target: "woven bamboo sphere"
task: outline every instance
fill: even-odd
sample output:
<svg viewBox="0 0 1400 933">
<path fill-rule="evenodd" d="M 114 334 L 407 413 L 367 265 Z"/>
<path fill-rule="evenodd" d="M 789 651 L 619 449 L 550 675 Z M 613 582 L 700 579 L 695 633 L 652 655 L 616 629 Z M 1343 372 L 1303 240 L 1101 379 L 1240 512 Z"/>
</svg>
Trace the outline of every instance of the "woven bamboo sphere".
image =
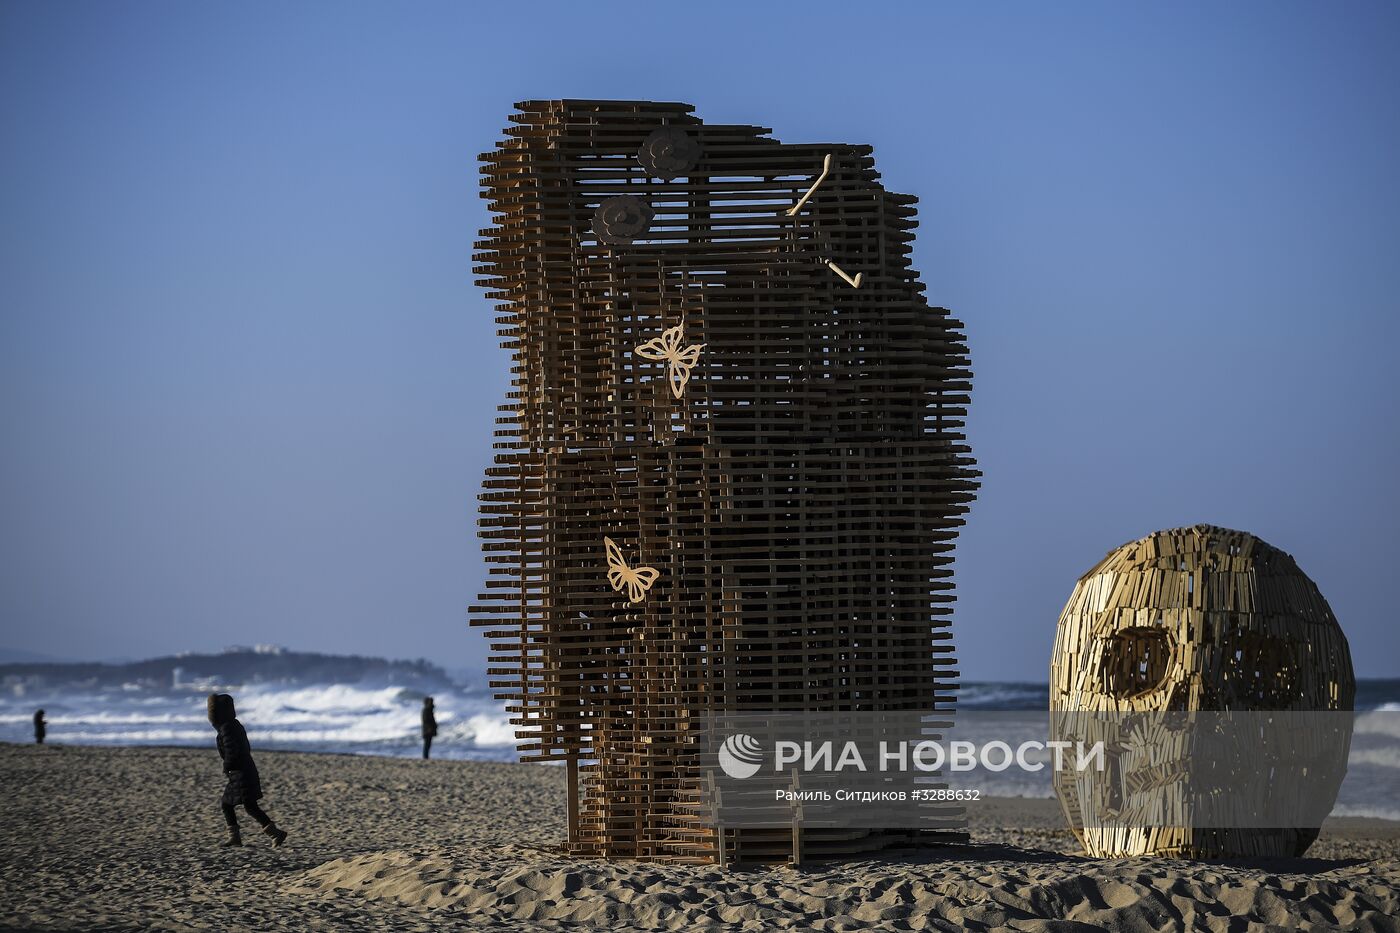
<svg viewBox="0 0 1400 933">
<path fill-rule="evenodd" d="M 1059 619 L 1050 672 L 1051 714 L 1066 711 L 1141 713 L 1173 711 L 1337 711 L 1353 709 L 1355 682 L 1347 640 L 1324 597 L 1288 554 L 1247 533 L 1206 525 L 1160 531 L 1116 548 L 1079 579 Z M 1270 829 L 1114 825 L 1112 809 L 1143 786 L 1131 784 L 1131 776 L 1110 768 L 1107 772 L 1057 773 L 1056 790 L 1071 826 L 1090 855 L 1109 857 L 1150 854 L 1197 857 L 1301 854 L 1316 837 L 1317 827 Z M 1287 780 L 1325 784 L 1305 789 L 1319 799 L 1334 800 L 1345 762 L 1345 742 L 1339 760 L 1320 770 L 1301 768 Z M 1159 799 L 1135 812 L 1164 807 L 1171 785 L 1150 789 Z"/>
</svg>

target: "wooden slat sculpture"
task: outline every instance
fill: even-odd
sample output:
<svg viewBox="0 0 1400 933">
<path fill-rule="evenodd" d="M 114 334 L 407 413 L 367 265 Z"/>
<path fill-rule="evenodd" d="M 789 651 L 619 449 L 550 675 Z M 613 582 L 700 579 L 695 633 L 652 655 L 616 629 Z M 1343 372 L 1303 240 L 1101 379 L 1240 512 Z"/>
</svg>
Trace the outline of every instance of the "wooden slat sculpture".
<svg viewBox="0 0 1400 933">
<path fill-rule="evenodd" d="M 1117 548 L 1080 578 L 1060 617 L 1050 671 L 1050 707 L 1058 738 L 1067 738 L 1088 719 L 1072 712 L 1146 714 L 1186 711 L 1350 711 L 1356 686 L 1347 642 L 1324 597 L 1289 555 L 1246 533 L 1204 525 L 1158 532 Z M 1201 788 L 1200 769 L 1210 766 L 1229 773 L 1220 761 L 1192 760 L 1184 745 L 1177 760 L 1170 755 L 1171 736 L 1164 733 L 1148 742 L 1151 768 L 1120 760 L 1103 772 L 1064 770 L 1056 773 L 1056 790 L 1068 821 L 1090 856 L 1112 857 L 1149 854 L 1194 857 L 1301 855 L 1316 837 L 1317 826 L 1191 825 L 1189 818 L 1176 825 L 1135 825 L 1131 814 L 1188 813 Z M 1328 717 L 1334 742 L 1318 744 L 1315 752 L 1328 760 L 1310 760 L 1296 748 L 1276 762 L 1249 761 L 1223 779 L 1216 806 L 1254 807 L 1247 782 L 1259 780 L 1261 794 L 1276 790 L 1314 799 L 1324 814 L 1336 797 L 1350 736 L 1350 717 Z M 1154 717 L 1122 717 L 1139 728 Z M 1167 715 L 1162 723 L 1181 723 L 1189 717 Z M 1191 791 L 1186 790 L 1194 768 L 1197 778 Z"/>
<path fill-rule="evenodd" d="M 929 709 L 952 701 L 951 558 L 955 535 L 975 494 L 977 473 L 961 432 L 971 379 L 960 321 L 926 303 L 909 259 L 916 199 L 883 190 L 865 145 L 781 145 L 759 127 L 704 124 L 683 104 L 574 100 L 522 102 L 498 150 L 483 155 L 485 195 L 495 216 L 476 257 L 514 363 L 510 402 L 501 409 L 495 463 L 487 475 L 480 525 L 491 578 L 473 619 L 494 642 L 491 675 L 514 717 L 523 760 L 564 762 L 569 770 L 569 849 L 579 855 L 641 859 L 715 860 L 721 840 L 695 806 L 701 789 L 692 725 L 707 710 Z M 806 856 L 839 855 L 909 840 L 910 831 L 806 832 Z M 787 857 L 793 836 L 744 829 L 725 839 L 726 851 L 755 859 Z"/>
</svg>

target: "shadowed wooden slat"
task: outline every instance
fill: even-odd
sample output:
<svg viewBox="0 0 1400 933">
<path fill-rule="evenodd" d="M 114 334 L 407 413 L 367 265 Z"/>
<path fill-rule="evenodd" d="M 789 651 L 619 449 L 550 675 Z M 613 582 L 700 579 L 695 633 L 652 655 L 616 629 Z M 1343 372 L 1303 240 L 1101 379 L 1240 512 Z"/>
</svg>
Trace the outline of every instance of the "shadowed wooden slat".
<svg viewBox="0 0 1400 933">
<path fill-rule="evenodd" d="M 522 102 L 497 150 L 481 157 L 485 196 L 494 215 L 472 258 L 512 361 L 512 389 L 496 420 L 495 460 L 483 486 L 480 527 L 490 578 L 472 619 L 492 641 L 490 683 L 514 717 L 522 759 L 569 765 L 569 852 L 592 857 L 688 861 L 719 861 L 721 834 L 710 822 L 692 722 L 710 710 L 950 709 L 957 684 L 949 637 L 952 544 L 978 486 L 963 428 L 971 377 L 961 322 L 927 303 L 909 260 L 915 200 L 881 188 L 868 145 L 779 143 L 763 127 L 704 125 L 685 104 L 569 100 Z M 957 834 L 960 809 L 927 813 L 942 830 L 724 830 L 726 860 L 840 857 Z M 600 243 L 592 227 L 601 203 L 618 196 L 640 198 L 654 213 L 627 245 Z M 646 140 L 674 140 L 678 129 L 698 146 L 698 158 L 670 181 L 648 175 L 637 155 Z M 602 214 L 627 226 L 647 211 Z M 679 357 L 689 378 L 667 377 Z"/>
</svg>

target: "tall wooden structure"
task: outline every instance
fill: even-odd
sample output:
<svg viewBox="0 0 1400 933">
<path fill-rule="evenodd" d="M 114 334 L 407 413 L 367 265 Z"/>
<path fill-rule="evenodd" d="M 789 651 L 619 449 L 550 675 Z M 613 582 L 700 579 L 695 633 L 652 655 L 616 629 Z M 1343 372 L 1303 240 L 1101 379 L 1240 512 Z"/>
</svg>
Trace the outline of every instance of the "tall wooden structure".
<svg viewBox="0 0 1400 933">
<path fill-rule="evenodd" d="M 1205 790 L 1245 811 L 1259 804 L 1258 795 L 1289 792 L 1331 805 L 1345 771 L 1350 718 L 1329 719 L 1277 761 L 1251 760 L 1216 786 L 1198 775 L 1214 762 L 1193 760 L 1188 745 L 1166 725 L 1184 717 L 1150 715 L 1207 711 L 1252 712 L 1352 711 L 1356 685 L 1347 640 L 1323 595 L 1288 554 L 1247 533 L 1208 525 L 1163 530 L 1116 548 L 1079 579 L 1060 617 L 1050 669 L 1050 711 L 1062 734 L 1092 720 L 1074 713 L 1117 714 L 1137 732 L 1151 731 L 1140 762 L 1124 760 L 1104 772 L 1056 773 L 1056 790 L 1069 824 L 1091 856 L 1169 855 L 1182 857 L 1299 856 L 1317 836 L 1318 826 L 1191 825 L 1192 796 Z M 1183 813 L 1180 823 L 1142 816 Z M 1112 715 L 1094 721 L 1112 724 Z"/>
<path fill-rule="evenodd" d="M 760 127 L 701 123 L 683 103 L 566 100 L 520 102 L 499 148 L 482 156 L 485 193 L 494 216 L 475 257 L 512 359 L 513 387 L 497 421 L 495 464 L 486 477 L 480 532 L 491 576 L 473 619 L 494 642 L 490 673 L 514 718 L 523 760 L 564 762 L 570 770 L 569 849 L 579 855 L 652 860 L 714 860 L 721 852 L 721 837 L 696 804 L 701 790 L 693 721 L 707 710 L 947 709 L 956 678 L 948 623 L 954 538 L 976 490 L 976 472 L 962 432 L 971 378 L 960 321 L 926 303 L 909 259 L 916 199 L 883 190 L 867 145 L 779 143 Z M 833 856 L 908 841 L 911 832 L 812 830 L 797 857 Z M 724 848 L 745 858 L 778 859 L 793 851 L 792 834 L 731 830 Z"/>
</svg>

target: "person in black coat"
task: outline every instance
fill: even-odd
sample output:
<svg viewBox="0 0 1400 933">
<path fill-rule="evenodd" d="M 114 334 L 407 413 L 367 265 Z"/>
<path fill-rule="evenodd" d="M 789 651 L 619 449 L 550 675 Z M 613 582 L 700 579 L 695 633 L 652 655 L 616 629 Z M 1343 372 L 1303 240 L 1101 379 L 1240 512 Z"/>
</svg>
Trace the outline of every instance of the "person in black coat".
<svg viewBox="0 0 1400 933">
<path fill-rule="evenodd" d="M 434 699 L 426 696 L 423 703 L 422 716 L 423 759 L 428 760 L 433 737 L 437 735 L 437 725 L 434 713 Z"/>
<path fill-rule="evenodd" d="M 33 720 L 35 742 L 38 744 L 43 744 L 46 736 L 46 729 L 45 710 L 39 709 L 34 713 Z"/>
<path fill-rule="evenodd" d="M 274 846 L 281 846 L 287 837 L 287 833 L 277 827 L 256 802 L 263 796 L 259 777 L 245 729 L 236 717 L 233 699 L 229 694 L 211 694 L 207 701 L 209 722 L 217 729 L 217 745 L 227 782 L 221 796 L 221 809 L 230 834 L 224 846 L 242 846 L 242 840 L 235 810 L 235 806 L 242 805 L 273 841 Z"/>
</svg>

